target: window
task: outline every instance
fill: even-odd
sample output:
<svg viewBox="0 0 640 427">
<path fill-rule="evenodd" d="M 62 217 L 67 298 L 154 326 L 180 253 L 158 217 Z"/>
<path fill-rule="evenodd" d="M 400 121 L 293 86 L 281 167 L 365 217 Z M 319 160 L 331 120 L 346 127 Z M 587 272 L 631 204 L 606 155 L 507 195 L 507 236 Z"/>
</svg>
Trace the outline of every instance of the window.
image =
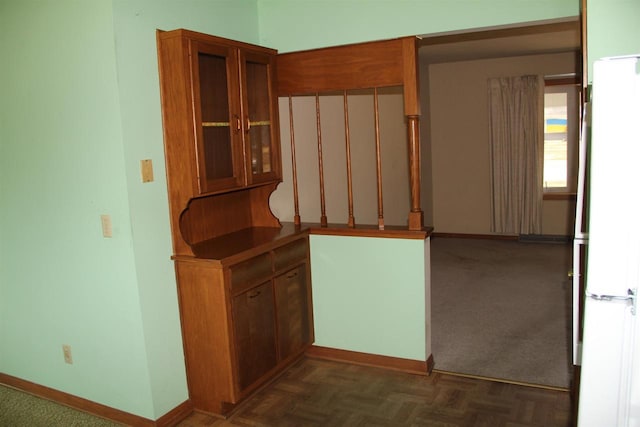
<svg viewBox="0 0 640 427">
<path fill-rule="evenodd" d="M 544 110 L 544 154 L 543 187 L 545 193 L 576 193 L 578 158 L 579 86 L 573 83 L 567 85 L 565 80 L 560 83 L 548 79 L 545 83 Z"/>
</svg>

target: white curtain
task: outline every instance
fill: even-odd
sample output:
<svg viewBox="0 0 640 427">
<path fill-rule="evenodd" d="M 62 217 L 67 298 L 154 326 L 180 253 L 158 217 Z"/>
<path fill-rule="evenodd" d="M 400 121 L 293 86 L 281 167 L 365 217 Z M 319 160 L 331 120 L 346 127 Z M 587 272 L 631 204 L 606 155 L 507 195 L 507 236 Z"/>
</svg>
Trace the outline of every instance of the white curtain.
<svg viewBox="0 0 640 427">
<path fill-rule="evenodd" d="M 528 76 L 493 78 L 489 79 L 488 85 L 491 169 L 492 219 L 491 230 L 496 233 L 509 234 L 541 234 L 542 224 L 542 180 L 544 131 L 543 127 L 544 111 L 544 82 L 541 76 Z"/>
</svg>

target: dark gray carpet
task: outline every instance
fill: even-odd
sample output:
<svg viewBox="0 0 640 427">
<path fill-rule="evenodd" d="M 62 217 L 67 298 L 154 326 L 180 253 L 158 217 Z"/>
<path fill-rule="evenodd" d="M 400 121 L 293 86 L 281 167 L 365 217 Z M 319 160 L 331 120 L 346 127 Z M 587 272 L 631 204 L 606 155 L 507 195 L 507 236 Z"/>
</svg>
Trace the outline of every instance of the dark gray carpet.
<svg viewBox="0 0 640 427">
<path fill-rule="evenodd" d="M 524 243 L 513 241 L 447 238 L 432 239 L 432 347 L 436 369 L 446 371 L 555 387 L 569 387 L 571 378 L 571 282 L 567 275 L 571 267 L 571 245 L 554 243 Z"/>
</svg>

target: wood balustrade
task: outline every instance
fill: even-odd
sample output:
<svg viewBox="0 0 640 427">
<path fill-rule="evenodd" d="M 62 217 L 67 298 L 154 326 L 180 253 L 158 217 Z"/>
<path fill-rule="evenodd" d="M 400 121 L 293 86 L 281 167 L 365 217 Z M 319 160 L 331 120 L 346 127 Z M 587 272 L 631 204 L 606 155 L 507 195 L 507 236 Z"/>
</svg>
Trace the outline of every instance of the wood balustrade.
<svg viewBox="0 0 640 427">
<path fill-rule="evenodd" d="M 354 213 L 354 181 L 348 96 L 348 92 L 360 89 L 373 90 L 374 132 L 376 182 L 377 208 L 377 229 L 385 231 L 382 166 L 384 162 L 381 146 L 379 99 L 379 89 L 391 86 L 403 86 L 404 114 L 407 126 L 408 166 L 410 197 L 407 219 L 407 230 L 424 230 L 424 220 L 420 202 L 420 150 L 419 117 L 420 113 L 417 60 L 417 39 L 412 36 L 398 39 L 283 54 L 278 55 L 277 64 L 278 74 L 278 95 L 289 99 L 289 110 L 294 203 L 294 223 L 300 225 L 299 186 L 296 152 L 296 141 L 294 135 L 294 113 L 292 96 L 315 95 L 315 108 L 317 135 L 317 148 L 320 195 L 320 227 L 328 227 L 326 201 L 325 170 L 323 146 L 336 141 L 323 141 L 321 127 L 320 93 L 342 93 L 344 109 L 344 140 L 346 157 L 348 228 L 356 228 L 356 219 Z M 304 221 L 316 222 L 308 219 Z"/>
</svg>

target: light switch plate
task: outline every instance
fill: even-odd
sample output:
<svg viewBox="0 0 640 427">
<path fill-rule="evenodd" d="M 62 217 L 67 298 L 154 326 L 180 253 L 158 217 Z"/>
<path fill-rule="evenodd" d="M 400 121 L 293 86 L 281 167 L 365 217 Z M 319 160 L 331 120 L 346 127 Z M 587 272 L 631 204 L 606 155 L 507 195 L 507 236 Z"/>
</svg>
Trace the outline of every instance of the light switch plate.
<svg viewBox="0 0 640 427">
<path fill-rule="evenodd" d="M 111 219 L 110 215 L 101 215 L 101 220 L 103 235 L 103 237 L 107 238 L 111 238 L 112 236 L 112 226 Z"/>
<path fill-rule="evenodd" d="M 71 346 L 66 344 L 64 345 L 63 346 L 63 354 L 65 363 L 69 364 L 73 364 L 73 359 L 72 357 Z"/>
<path fill-rule="evenodd" d="M 146 160 L 141 160 L 141 169 L 142 181 L 143 183 L 152 182 L 154 179 L 153 175 L 153 171 L 152 160 L 150 159 L 144 159 Z"/>
</svg>

